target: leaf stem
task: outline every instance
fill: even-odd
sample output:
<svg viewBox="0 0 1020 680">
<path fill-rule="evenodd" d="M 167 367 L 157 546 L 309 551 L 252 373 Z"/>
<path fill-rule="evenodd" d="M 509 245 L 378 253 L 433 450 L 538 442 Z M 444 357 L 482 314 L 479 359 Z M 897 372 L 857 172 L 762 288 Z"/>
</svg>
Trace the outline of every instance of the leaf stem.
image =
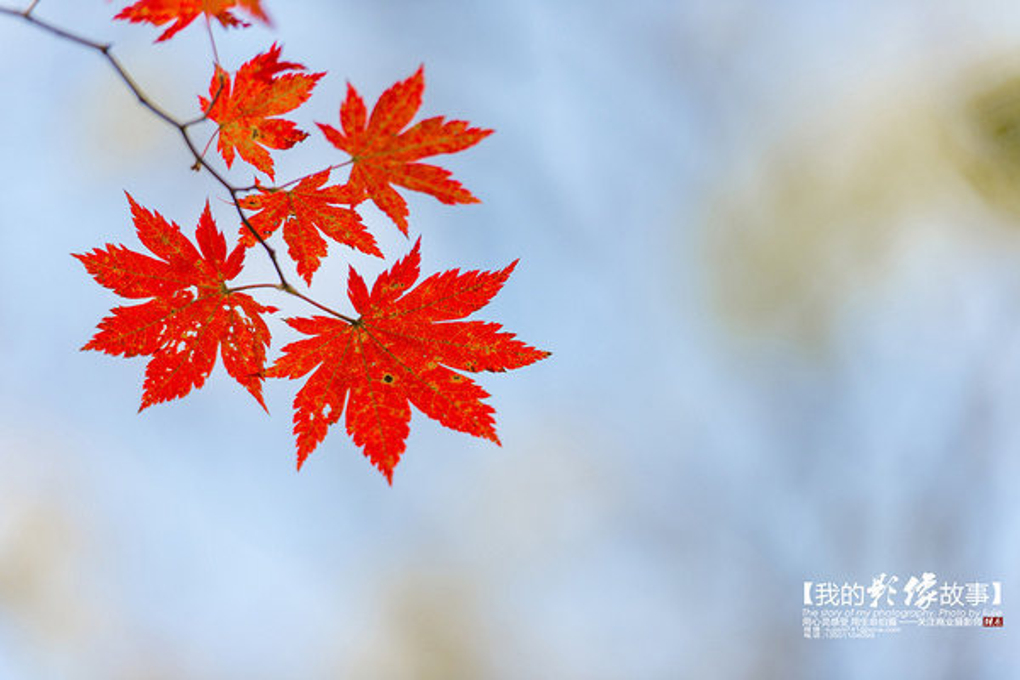
<svg viewBox="0 0 1020 680">
<path fill-rule="evenodd" d="M 260 284 L 250 284 L 234 287 L 230 287 L 226 288 L 226 292 L 229 294 L 240 292 L 247 290 L 270 288 L 281 290 L 280 284 L 274 283 L 262 283 Z"/>
<path fill-rule="evenodd" d="M 349 165 L 353 162 L 353 158 L 342 163 L 334 164 L 322 169 L 311 172 L 297 178 L 281 184 L 272 186 L 268 186 L 256 184 L 238 188 L 238 192 L 249 192 L 261 189 L 272 192 L 282 190 L 303 180 L 327 170 L 331 171 L 335 169 Z"/>
<path fill-rule="evenodd" d="M 319 303 L 307 296 L 292 288 L 291 289 L 284 291 L 301 299 L 307 303 L 344 321 L 352 325 L 357 324 L 356 320 L 348 316 L 338 312 L 326 306 Z"/>
<path fill-rule="evenodd" d="M 205 25 L 208 37 L 210 42 L 213 58 L 216 65 L 220 66 L 220 60 L 210 22 L 209 14 L 205 14 Z"/>
<path fill-rule="evenodd" d="M 215 105 L 225 88 L 225 80 L 221 77 L 219 80 L 219 85 L 215 93 L 204 110 L 202 115 L 196 118 L 182 124 L 182 127 L 187 128 L 197 124 L 199 124 L 209 119 L 209 113 Z"/>
<path fill-rule="evenodd" d="M 259 284 L 250 284 L 234 287 L 228 287 L 225 291 L 229 294 L 255 289 L 259 289 L 272 288 L 297 297 L 321 310 L 326 312 L 352 325 L 356 323 L 355 319 L 334 310 L 306 296 L 293 288 L 285 288 L 282 284 L 274 283 L 261 283 Z"/>
<path fill-rule="evenodd" d="M 203 148 L 200 157 L 204 158 L 210 147 L 212 143 L 216 138 L 219 133 L 219 129 L 217 129 L 211 136 Z"/>
</svg>

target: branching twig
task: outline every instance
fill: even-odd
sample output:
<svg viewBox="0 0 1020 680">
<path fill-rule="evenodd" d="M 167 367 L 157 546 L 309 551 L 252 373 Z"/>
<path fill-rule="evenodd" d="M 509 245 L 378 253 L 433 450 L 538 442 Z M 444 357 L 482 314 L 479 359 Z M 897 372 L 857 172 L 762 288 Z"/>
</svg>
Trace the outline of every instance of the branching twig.
<svg viewBox="0 0 1020 680">
<path fill-rule="evenodd" d="M 289 282 L 282 270 L 275 251 L 251 224 L 240 204 L 238 195 L 254 189 L 235 187 L 204 158 L 204 154 L 198 151 L 187 129 L 208 119 L 208 113 L 224 88 L 223 82 L 201 117 L 183 123 L 157 105 L 138 85 L 112 52 L 112 43 L 100 43 L 70 32 L 49 22 L 36 18 L 32 13 L 41 0 L 32 0 L 24 11 L 0 6 L 0 14 L 17 17 L 42 30 L 95 51 L 104 58 L 141 105 L 165 123 L 176 129 L 195 160 L 195 169 L 205 169 L 229 194 L 243 225 L 253 236 L 266 252 L 279 278 L 280 284 L 256 284 L 251 287 L 272 287 L 296 297 L 336 317 L 353 324 L 355 320 L 313 300 L 295 289 Z"/>
</svg>

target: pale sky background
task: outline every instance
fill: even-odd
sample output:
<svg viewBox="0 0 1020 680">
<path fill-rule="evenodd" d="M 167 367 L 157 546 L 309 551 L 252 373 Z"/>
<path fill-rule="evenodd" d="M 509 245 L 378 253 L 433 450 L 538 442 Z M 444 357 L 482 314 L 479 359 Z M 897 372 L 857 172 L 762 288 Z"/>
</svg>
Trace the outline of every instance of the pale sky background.
<svg viewBox="0 0 1020 680">
<path fill-rule="evenodd" d="M 412 235 L 423 235 L 423 270 L 494 268 L 522 259 L 507 287 L 482 314 L 555 356 L 530 368 L 480 378 L 493 397 L 503 448 L 443 428 L 418 414 L 391 489 L 338 426 L 296 474 L 289 405 L 298 384 L 268 383 L 269 417 L 218 366 L 202 391 L 136 415 L 145 362 L 77 351 L 118 298 L 94 283 L 70 255 L 113 241 L 137 248 L 123 191 L 192 232 L 207 196 L 227 233 L 237 228 L 214 182 L 194 172 L 177 135 L 137 106 L 99 56 L 0 16 L 0 375 L 0 679 L 521 678 L 1000 678 L 1020 675 L 1012 602 L 1020 584 L 1020 427 L 1020 151 L 1006 122 L 1020 118 L 1020 88 L 984 96 L 1020 73 L 1020 10 L 1009 2 L 585 1 L 265 1 L 275 26 L 216 33 L 221 57 L 232 68 L 279 40 L 285 58 L 329 73 L 295 118 L 306 131 L 317 121 L 334 124 L 348 79 L 370 100 L 424 63 L 427 83 L 422 115 L 447 115 L 498 131 L 474 149 L 442 160 L 484 203 L 450 208 L 420 194 L 410 196 Z M 801 626 L 802 582 L 918 575 L 925 570 L 944 580 L 1004 582 L 1005 629 L 910 630 L 872 640 L 805 640 Z M 41 0 L 38 16 L 106 42 L 149 93 L 182 118 L 194 117 L 212 71 L 207 36 L 197 23 L 168 44 L 152 45 L 159 30 L 109 21 L 125 3 Z M 334 249 L 333 261 L 315 276 L 315 296 L 344 305 L 347 262 L 372 278 L 384 265 Z M 335 161 L 337 153 L 315 132 L 294 152 L 275 154 L 281 180 Z M 370 209 L 366 217 L 392 259 L 410 245 Z M 267 263 L 253 250 L 249 281 L 271 280 Z M 275 321 L 274 354 L 292 336 Z M 245 165 L 234 165 L 238 184 L 252 178 Z M 286 299 L 261 299 L 302 314 Z"/>
</svg>

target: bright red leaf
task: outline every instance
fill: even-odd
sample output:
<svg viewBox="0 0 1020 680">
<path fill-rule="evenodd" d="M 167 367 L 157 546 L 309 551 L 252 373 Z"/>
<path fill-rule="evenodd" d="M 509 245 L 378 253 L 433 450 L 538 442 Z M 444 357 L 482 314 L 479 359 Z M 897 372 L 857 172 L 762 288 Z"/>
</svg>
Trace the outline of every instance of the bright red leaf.
<svg viewBox="0 0 1020 680">
<path fill-rule="evenodd" d="M 154 404 L 182 397 L 195 388 L 200 388 L 213 369 L 218 350 L 226 369 L 265 409 L 262 392 L 266 354 L 271 335 L 261 315 L 277 310 L 260 304 L 244 293 L 230 292 L 225 283 L 240 273 L 246 251 L 240 243 L 228 254 L 224 235 L 216 228 L 207 203 L 196 230 L 197 247 L 181 233 L 179 226 L 140 206 L 128 195 L 138 237 L 156 258 L 114 244 L 76 256 L 98 283 L 123 297 L 133 299 L 152 298 L 145 302 L 116 308 L 99 324 L 97 333 L 83 348 L 127 357 L 149 355 L 140 410 Z"/>
<path fill-rule="evenodd" d="M 274 161 L 264 147 L 287 150 L 308 137 L 307 133 L 299 130 L 294 122 L 275 117 L 296 109 L 308 99 L 317 82 L 326 73 L 285 73 L 306 70 L 302 64 L 279 61 L 281 48 L 275 43 L 268 52 L 258 55 L 241 66 L 232 82 L 228 73 L 218 65 L 209 87 L 209 99 L 198 97 L 202 108 L 210 119 L 219 124 L 217 147 L 228 167 L 232 166 L 236 151 L 244 160 L 274 178 Z"/>
<path fill-rule="evenodd" d="M 356 187 L 363 187 L 376 205 L 390 217 L 406 235 L 408 227 L 408 208 L 404 199 L 391 185 L 426 193 L 447 204 L 479 202 L 474 196 L 458 182 L 452 179 L 449 171 L 434 165 L 416 162 L 424 157 L 461 151 L 475 145 L 493 131 L 471 127 L 464 121 L 446 121 L 440 116 L 423 120 L 401 132 L 410 122 L 420 107 L 424 88 L 423 68 L 419 68 L 411 77 L 392 86 L 381 95 L 369 118 L 364 102 L 353 86 L 349 84 L 346 98 L 340 109 L 341 131 L 320 122 L 319 127 L 331 143 L 351 156 L 353 166 L 349 182 Z"/>
<path fill-rule="evenodd" d="M 172 24 L 157 38 L 157 42 L 167 40 L 194 21 L 198 16 L 203 14 L 212 19 L 216 19 L 225 27 L 248 26 L 233 15 L 231 10 L 239 6 L 256 18 L 268 24 L 269 19 L 261 7 L 261 0 L 140 0 L 118 12 L 115 18 L 136 23 L 150 23 L 157 26 Z"/>
<path fill-rule="evenodd" d="M 342 319 L 323 316 L 287 319 L 287 324 L 309 337 L 283 347 L 284 355 L 266 372 L 269 377 L 297 378 L 313 373 L 295 397 L 294 431 L 297 437 L 299 468 L 346 410 L 346 428 L 356 444 L 390 482 L 409 433 L 410 404 L 447 427 L 499 443 L 494 427 L 493 408 L 482 400 L 490 395 L 480 386 L 457 371 L 502 371 L 528 365 L 549 355 L 527 345 L 493 323 L 460 320 L 484 306 L 500 291 L 517 262 L 497 272 L 451 270 L 431 276 L 412 289 L 419 276 L 419 239 L 410 253 L 377 278 L 370 293 L 363 279 L 351 268 L 347 295 L 360 316 L 353 325 Z"/>
<path fill-rule="evenodd" d="M 331 171 L 327 169 L 303 179 L 291 190 L 258 188 L 259 194 L 246 197 L 240 201 L 241 207 L 258 212 L 249 218 L 249 223 L 265 240 L 283 224 L 283 234 L 291 258 L 295 260 L 298 272 L 309 284 L 322 259 L 327 253 L 327 244 L 320 232 L 337 242 L 382 258 L 381 252 L 353 206 L 360 202 L 363 194 L 352 190 L 349 185 L 323 187 Z M 241 240 L 247 246 L 253 246 L 257 241 L 246 226 L 241 227 Z"/>
</svg>

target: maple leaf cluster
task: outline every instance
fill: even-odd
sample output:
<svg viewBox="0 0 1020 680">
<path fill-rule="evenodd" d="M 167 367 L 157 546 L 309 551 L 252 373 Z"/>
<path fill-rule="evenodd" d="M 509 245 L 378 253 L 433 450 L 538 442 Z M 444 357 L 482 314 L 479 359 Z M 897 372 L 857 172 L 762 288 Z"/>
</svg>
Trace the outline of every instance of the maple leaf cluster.
<svg viewBox="0 0 1020 680">
<path fill-rule="evenodd" d="M 506 282 L 517 262 L 499 271 L 445 271 L 420 281 L 420 239 L 370 286 L 350 265 L 346 293 L 354 315 L 340 313 L 295 290 L 287 281 L 267 243 L 279 231 L 299 276 L 310 285 L 328 251 L 329 240 L 378 259 L 385 257 L 358 210 L 369 199 L 406 235 L 410 232 L 408 203 L 395 187 L 425 193 L 449 205 L 479 202 L 442 167 L 420 161 L 431 156 L 458 152 L 473 146 L 493 132 L 439 116 L 411 123 L 423 103 L 424 68 L 384 91 L 370 112 L 351 84 L 340 106 L 339 128 L 317 122 L 324 139 L 348 158 L 277 186 L 272 152 L 290 149 L 310 136 L 286 117 L 305 104 L 325 74 L 283 59 L 277 43 L 230 72 L 215 62 L 207 96 L 198 96 L 202 122 L 213 123 L 217 150 L 228 170 L 238 158 L 269 179 L 244 189 L 227 185 L 240 218 L 236 244 L 230 249 L 206 202 L 192 242 L 178 226 L 127 196 L 138 238 L 151 256 L 113 243 L 76 256 L 99 284 L 136 303 L 113 308 L 84 348 L 127 357 L 148 356 L 140 409 L 184 396 L 203 385 L 220 356 L 227 372 L 265 408 L 262 385 L 267 378 L 305 379 L 293 402 L 298 469 L 342 417 L 353 441 L 390 482 L 408 439 L 411 405 L 447 427 L 499 443 L 488 393 L 464 373 L 510 370 L 531 364 L 549 355 L 525 344 L 498 324 L 464 319 L 489 303 Z M 248 26 L 235 11 L 269 24 L 260 0 L 140 0 L 118 12 L 116 19 L 167 27 L 156 41 L 166 41 L 200 17 L 228 27 Z M 329 315 L 287 318 L 284 322 L 306 337 L 283 347 L 281 356 L 269 365 L 270 331 L 265 318 L 278 310 L 251 297 L 255 289 L 273 289 L 298 296 Z M 280 275 L 279 283 L 231 283 L 243 273 L 247 249 L 263 245 Z M 341 166 L 350 169 L 345 183 L 330 183 L 331 173 Z M 197 165 L 211 170 L 208 159 L 196 156 Z"/>
</svg>

